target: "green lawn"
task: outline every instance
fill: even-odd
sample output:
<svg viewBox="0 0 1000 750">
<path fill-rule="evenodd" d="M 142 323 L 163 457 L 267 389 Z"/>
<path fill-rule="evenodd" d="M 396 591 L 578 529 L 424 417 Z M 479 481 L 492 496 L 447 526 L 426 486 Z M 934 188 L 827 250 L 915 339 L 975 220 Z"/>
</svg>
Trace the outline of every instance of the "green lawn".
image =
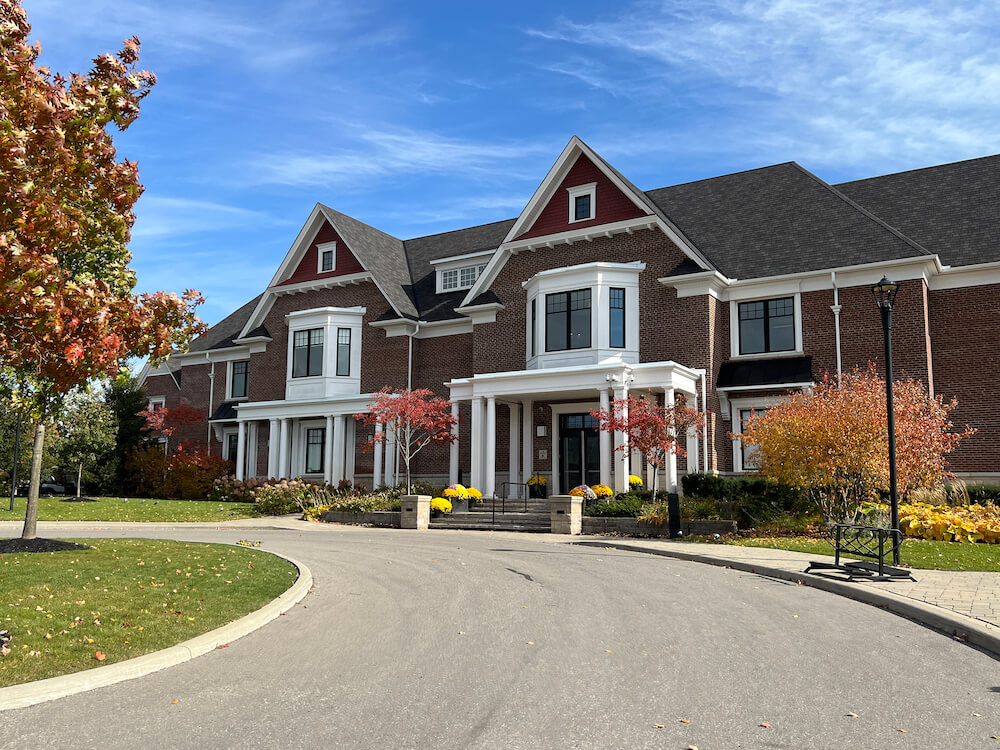
<svg viewBox="0 0 1000 750">
<path fill-rule="evenodd" d="M 139 539 L 73 539 L 95 549 L 46 553 L 2 554 L 0 558 L 0 628 L 11 631 L 10 654 L 0 657 L 0 687 L 93 668 L 166 648 L 230 622 L 258 608 L 287 590 L 297 577 L 297 570 L 287 561 L 261 551 L 225 545 Z M 106 657 L 103 663 L 97 659 L 98 651 Z"/>
<path fill-rule="evenodd" d="M 932 569 L 962 571 L 977 571 L 1000 572 L 1000 545 L 975 544 L 937 541 L 909 538 L 905 538 L 901 550 L 902 565 L 915 569 Z M 713 538 L 691 537 L 686 541 L 720 543 L 744 546 L 774 548 L 819 555 L 834 555 L 833 545 L 824 539 L 805 537 L 724 537 L 718 540 Z"/>
<path fill-rule="evenodd" d="M 94 498 L 97 502 L 69 502 L 63 497 L 39 498 L 39 510 L 38 517 L 40 521 L 89 521 L 162 522 L 221 521 L 258 516 L 254 503 L 214 503 L 206 501 L 194 501 L 130 498 Z M 9 497 L 0 499 L 0 520 L 24 520 L 26 499 L 22 497 L 15 499 L 15 511 L 10 513 Z"/>
</svg>

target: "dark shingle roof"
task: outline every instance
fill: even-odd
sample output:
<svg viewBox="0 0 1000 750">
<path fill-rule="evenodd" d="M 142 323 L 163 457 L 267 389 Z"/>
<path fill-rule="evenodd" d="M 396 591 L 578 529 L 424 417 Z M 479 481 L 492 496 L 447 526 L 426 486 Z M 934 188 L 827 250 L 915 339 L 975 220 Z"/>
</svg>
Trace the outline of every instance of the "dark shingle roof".
<svg viewBox="0 0 1000 750">
<path fill-rule="evenodd" d="M 197 338 L 191 343 L 189 351 L 194 352 L 223 348 L 233 346 L 233 340 L 237 337 L 256 307 L 262 295 L 259 295 L 212 327 L 206 332 Z"/>
<path fill-rule="evenodd" d="M 320 204 L 321 209 L 365 268 L 370 272 L 392 305 L 404 316 L 415 317 L 418 313 L 414 301 L 406 291 L 411 285 L 410 272 L 402 241 L 352 217 Z"/>
<path fill-rule="evenodd" d="M 516 219 L 509 219 L 482 225 L 406 240 L 404 244 L 413 280 L 412 294 L 418 303 L 421 319 L 429 321 L 463 317 L 453 310 L 464 298 L 465 292 L 436 294 L 436 274 L 430 261 L 485 250 L 495 250 L 503 240 Z"/>
<path fill-rule="evenodd" d="M 237 415 L 235 404 L 238 402 L 232 401 L 227 402 L 223 402 L 210 417 L 208 421 L 224 421 L 235 420 Z"/>
<path fill-rule="evenodd" d="M 722 364 L 717 381 L 717 388 L 777 385 L 781 384 L 809 382 L 814 380 L 812 374 L 812 356 L 753 360 L 730 361 Z"/>
<path fill-rule="evenodd" d="M 837 185 L 837 189 L 941 258 L 945 265 L 966 265 L 1000 260 L 1000 155 L 986 157 L 850 182 Z"/>
<path fill-rule="evenodd" d="M 730 278 L 747 279 L 917 256 L 927 252 L 856 205 L 833 188 L 795 163 L 791 162 L 773 166 L 650 191 L 646 193 L 721 272 Z"/>
</svg>

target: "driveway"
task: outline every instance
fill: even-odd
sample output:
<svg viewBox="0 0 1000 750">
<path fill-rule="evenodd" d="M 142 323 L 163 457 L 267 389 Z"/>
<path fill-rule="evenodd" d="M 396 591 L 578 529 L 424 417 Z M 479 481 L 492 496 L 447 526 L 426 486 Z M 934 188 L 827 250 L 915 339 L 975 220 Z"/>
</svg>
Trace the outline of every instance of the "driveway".
<svg viewBox="0 0 1000 750">
<path fill-rule="evenodd" d="M 0 715 L 0 747 L 339 748 L 724 748 L 996 748 L 1000 725 L 1000 666 L 995 659 L 899 617 L 822 591 L 725 569 L 634 552 L 570 546 L 554 537 L 476 532 L 420 532 L 317 525 L 265 530 L 244 524 L 216 529 L 185 527 L 60 532 L 65 536 L 155 536 L 200 541 L 262 540 L 263 546 L 304 561 L 312 570 L 316 589 L 291 612 L 229 647 L 141 679 Z"/>
</svg>

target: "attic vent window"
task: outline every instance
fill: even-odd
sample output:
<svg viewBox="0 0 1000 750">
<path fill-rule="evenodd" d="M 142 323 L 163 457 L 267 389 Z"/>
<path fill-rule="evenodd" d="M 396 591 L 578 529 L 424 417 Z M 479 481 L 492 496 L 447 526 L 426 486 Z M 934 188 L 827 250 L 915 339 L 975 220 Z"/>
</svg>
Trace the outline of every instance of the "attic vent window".
<svg viewBox="0 0 1000 750">
<path fill-rule="evenodd" d="M 334 271 L 336 266 L 336 242 L 331 242 L 317 245 L 318 259 L 318 272 L 322 273 Z"/>
<path fill-rule="evenodd" d="M 589 220 L 595 218 L 596 212 L 596 183 L 589 184 L 568 188 L 569 198 L 569 222 L 572 223 Z"/>
</svg>

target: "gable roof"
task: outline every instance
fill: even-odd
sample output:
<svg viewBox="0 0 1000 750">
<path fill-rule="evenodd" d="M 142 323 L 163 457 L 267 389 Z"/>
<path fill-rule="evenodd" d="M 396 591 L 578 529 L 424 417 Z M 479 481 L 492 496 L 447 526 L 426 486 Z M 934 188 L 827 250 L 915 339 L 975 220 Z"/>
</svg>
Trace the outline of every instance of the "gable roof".
<svg viewBox="0 0 1000 750">
<path fill-rule="evenodd" d="M 836 188 L 941 258 L 942 263 L 955 266 L 1000 261 L 1000 154 L 980 158 L 843 183 Z"/>
<path fill-rule="evenodd" d="M 777 165 L 650 191 L 646 194 L 697 246 L 722 273 L 731 278 L 747 279 L 926 255 L 927 251 L 794 162 Z"/>
</svg>

